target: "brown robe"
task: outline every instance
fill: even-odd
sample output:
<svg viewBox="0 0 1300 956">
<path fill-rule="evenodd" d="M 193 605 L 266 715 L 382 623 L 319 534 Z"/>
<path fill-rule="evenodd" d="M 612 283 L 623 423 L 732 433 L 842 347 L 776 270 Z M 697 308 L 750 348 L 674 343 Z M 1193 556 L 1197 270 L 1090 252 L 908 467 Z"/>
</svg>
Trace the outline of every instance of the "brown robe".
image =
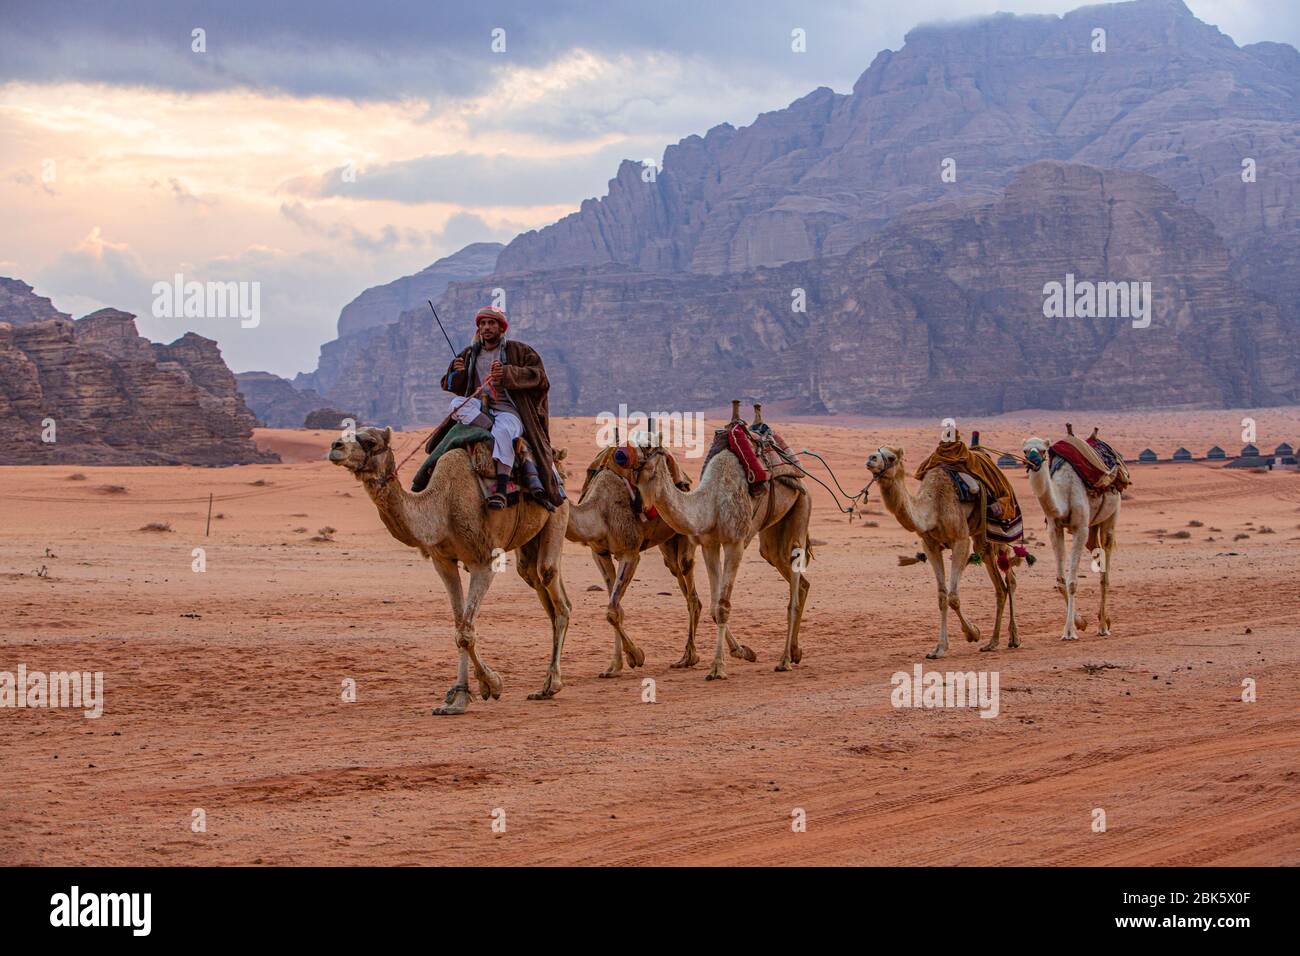
<svg viewBox="0 0 1300 956">
<path fill-rule="evenodd" d="M 542 482 L 551 503 L 558 506 L 561 500 L 553 469 L 553 454 L 550 442 L 548 400 L 549 382 L 541 357 L 535 350 L 523 343 L 508 339 L 504 343 L 505 356 L 501 382 L 517 409 Z M 466 362 L 464 371 L 455 372 L 450 364 L 440 383 L 443 389 L 456 395 L 469 396 L 480 386 L 475 363 L 482 344 L 477 340 L 459 355 Z M 426 442 L 425 451 L 431 453 L 454 424 L 450 419 Z"/>
</svg>

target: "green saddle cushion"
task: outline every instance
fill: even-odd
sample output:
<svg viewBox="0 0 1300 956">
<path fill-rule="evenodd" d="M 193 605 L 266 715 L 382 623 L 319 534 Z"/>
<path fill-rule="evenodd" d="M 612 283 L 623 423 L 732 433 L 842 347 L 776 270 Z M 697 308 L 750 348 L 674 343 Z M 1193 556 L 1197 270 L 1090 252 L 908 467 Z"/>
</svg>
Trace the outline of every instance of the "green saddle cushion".
<svg viewBox="0 0 1300 956">
<path fill-rule="evenodd" d="M 477 426 L 456 422 L 449 430 L 418 470 L 412 483 L 411 490 L 417 492 L 424 490 L 427 486 L 438 460 L 448 451 L 458 448 L 465 448 L 481 441 L 492 441 L 491 432 Z"/>
</svg>

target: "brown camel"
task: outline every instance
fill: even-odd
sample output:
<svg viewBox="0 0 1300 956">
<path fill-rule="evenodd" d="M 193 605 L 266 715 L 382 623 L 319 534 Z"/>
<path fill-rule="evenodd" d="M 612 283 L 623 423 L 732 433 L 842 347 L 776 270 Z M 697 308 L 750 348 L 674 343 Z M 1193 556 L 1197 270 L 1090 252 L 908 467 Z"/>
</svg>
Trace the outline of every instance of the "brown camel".
<svg viewBox="0 0 1300 956">
<path fill-rule="evenodd" d="M 728 451 L 717 453 L 707 463 L 697 489 L 688 493 L 680 490 L 671 481 L 662 447 L 656 443 L 644 447 L 635 471 L 637 484 L 647 505 L 655 507 L 668 526 L 702 547 L 711 590 L 711 613 L 717 628 L 714 659 L 706 680 L 725 679 L 724 641 L 734 657 L 755 661 L 755 653 L 732 637 L 728 624 L 734 584 L 746 547 L 758 535 L 761 554 L 789 584 L 786 642 L 776 671 L 787 671 L 802 658 L 799 629 L 810 586 L 804 571 L 811 554 L 808 529 L 812 501 L 800 481 L 792 476 L 774 477 L 758 497 L 750 496 L 746 473 L 737 457 Z M 733 401 L 733 421 L 739 421 L 739 402 Z M 755 425 L 760 423 L 760 406 L 755 406 Z"/>
<path fill-rule="evenodd" d="M 439 460 L 426 489 L 418 493 L 408 492 L 398 478 L 391 445 L 392 429 L 358 428 L 354 437 L 334 440 L 327 458 L 352 472 L 369 493 L 385 526 L 396 539 L 430 557 L 444 584 L 452 604 L 459 655 L 458 680 L 446 694 L 444 705 L 433 710 L 434 715 L 462 714 L 469 705 L 468 667 L 472 662 L 482 698 L 499 698 L 502 686 L 500 676 L 482 660 L 474 633 L 475 616 L 506 553 L 517 552 L 517 572 L 534 589 L 552 624 L 552 656 L 542 689 L 528 699 L 549 699 L 561 690 L 560 658 L 569 621 L 570 604 L 559 572 L 569 505 L 565 500 L 553 513 L 528 499 L 502 511 L 487 509 L 470 455 L 490 453 L 490 443 L 449 451 Z M 464 597 L 457 562 L 465 564 L 470 576 L 468 599 Z"/>
<path fill-rule="evenodd" d="M 879 484 L 884 504 L 904 528 L 918 535 L 936 578 L 940 616 L 939 642 L 933 652 L 926 655 L 928 659 L 943 658 L 948 650 L 947 610 L 955 611 L 966 639 L 971 642 L 980 640 L 980 630 L 963 616 L 959 594 L 960 578 L 973 550 L 968 520 L 978 502 L 960 502 L 950 479 L 942 468 L 933 468 L 926 472 L 915 498 L 908 491 L 902 448 L 882 447 L 867 458 L 867 466 Z M 1020 647 L 1014 609 L 1015 566 L 1020 561 L 1006 545 L 989 541 L 979 555 L 995 587 L 997 607 L 992 638 L 979 650 L 992 651 L 998 647 L 1004 606 L 1008 607 L 1009 648 Z M 950 580 L 945 582 L 943 555 L 944 550 L 951 550 Z M 997 568 L 1000 556 L 1008 562 L 1005 580 Z M 900 564 L 916 563 L 914 559 L 900 558 Z"/>
<path fill-rule="evenodd" d="M 624 654 L 632 668 L 644 665 L 644 654 L 624 631 L 621 601 L 633 581 L 642 552 L 657 546 L 686 600 L 688 613 L 688 637 L 683 657 L 672 667 L 688 667 L 699 661 L 694 645 L 701 605 L 694 582 L 695 545 L 672 529 L 659 516 L 646 520 L 634 513 L 628 483 L 623 469 L 609 461 L 610 455 L 603 451 L 592 464 L 603 466 L 583 490 L 580 502 L 571 505 L 566 533 L 567 539 L 589 546 L 603 578 L 610 599 L 606 616 L 614 631 L 614 648 L 610 666 L 599 675 L 604 678 L 617 676 L 623 670 Z"/>
</svg>

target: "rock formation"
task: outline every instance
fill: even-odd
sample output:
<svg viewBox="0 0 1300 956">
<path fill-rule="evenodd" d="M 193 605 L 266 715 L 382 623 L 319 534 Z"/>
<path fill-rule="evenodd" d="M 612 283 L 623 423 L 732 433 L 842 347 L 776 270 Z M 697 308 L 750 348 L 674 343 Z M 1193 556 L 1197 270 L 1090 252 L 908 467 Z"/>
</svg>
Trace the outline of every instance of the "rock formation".
<svg viewBox="0 0 1300 956">
<path fill-rule="evenodd" d="M 546 352 L 555 415 L 614 410 L 622 400 L 650 407 L 712 408 L 735 393 L 791 401 L 808 410 L 908 414 L 990 413 L 1028 407 L 1123 407 L 1256 405 L 1300 400 L 1295 374 L 1300 324 L 1300 53 L 1281 43 L 1238 46 L 1175 0 L 1135 0 L 1081 8 L 1063 16 L 998 16 L 915 28 L 901 50 L 881 52 L 847 95 L 821 88 L 739 130 L 727 124 L 670 146 L 654 178 L 635 163 L 623 162 L 605 195 L 549 227 L 519 236 L 504 249 L 491 276 L 451 283 L 437 305 L 443 318 L 464 323 L 497 287 L 505 289 L 512 334 Z M 447 357 L 427 308 L 324 346 L 312 383 L 331 400 L 375 422 L 408 425 L 442 417 L 436 384 Z M 1150 282 L 1155 304 L 1149 328 L 1135 329 L 1128 320 L 1044 317 L 1043 287 L 1071 276 L 1090 282 Z"/>
<path fill-rule="evenodd" d="M 453 284 L 444 298 L 445 315 L 468 315 L 502 282 L 510 305 L 511 333 L 544 351 L 555 406 L 579 415 L 617 409 L 620 401 L 648 411 L 715 407 L 721 394 L 791 399 L 808 411 L 939 415 L 993 413 L 1033 407 L 1247 406 L 1300 400 L 1294 327 L 1273 303 L 1233 280 L 1226 246 L 1208 221 L 1164 186 L 1143 174 L 1044 161 L 1026 168 L 994 201 L 937 203 L 910 211 L 849 253 L 723 276 L 648 273 L 611 264 Z M 333 394 L 370 421 L 409 424 L 436 420 L 442 411 L 437 382 L 447 363 L 427 309 L 413 310 L 353 355 Z M 1081 282 L 1151 282 L 1150 326 L 1134 329 L 1135 318 L 1049 318 L 1044 315 L 1044 287 L 1071 275 Z M 807 311 L 794 309 L 798 289 Z"/>
<path fill-rule="evenodd" d="M 312 412 L 325 406 L 329 403 L 313 390 L 296 388 L 292 382 L 273 373 L 262 371 L 250 371 L 236 374 L 237 388 L 251 410 L 265 426 L 277 428 L 303 428 L 306 417 Z"/>
<path fill-rule="evenodd" d="M 153 344 L 137 334 L 132 314 L 105 308 L 74 322 L 62 316 L 20 322 L 0 321 L 0 464 L 193 464 L 216 465 L 277 461 L 277 455 L 259 450 L 250 439 L 255 420 L 235 388 L 235 379 L 223 362 L 216 343 L 190 332 L 169 345 Z M 26 284 L 18 283 L 32 301 L 7 304 L 5 314 L 43 309 Z M 23 292 L 6 279 L 8 290 L 22 299 Z M 53 442 L 42 441 L 53 421 Z"/>
</svg>

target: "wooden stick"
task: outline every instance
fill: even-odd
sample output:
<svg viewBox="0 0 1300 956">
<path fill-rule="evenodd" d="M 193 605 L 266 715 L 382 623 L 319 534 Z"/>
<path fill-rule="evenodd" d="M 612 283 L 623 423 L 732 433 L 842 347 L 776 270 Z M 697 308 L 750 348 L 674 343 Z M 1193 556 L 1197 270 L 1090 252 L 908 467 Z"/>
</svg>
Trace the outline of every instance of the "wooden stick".
<svg viewBox="0 0 1300 956">
<path fill-rule="evenodd" d="M 207 518 L 207 523 L 205 529 L 205 537 L 209 536 L 211 519 L 213 498 L 213 495 L 210 491 Z"/>
</svg>

